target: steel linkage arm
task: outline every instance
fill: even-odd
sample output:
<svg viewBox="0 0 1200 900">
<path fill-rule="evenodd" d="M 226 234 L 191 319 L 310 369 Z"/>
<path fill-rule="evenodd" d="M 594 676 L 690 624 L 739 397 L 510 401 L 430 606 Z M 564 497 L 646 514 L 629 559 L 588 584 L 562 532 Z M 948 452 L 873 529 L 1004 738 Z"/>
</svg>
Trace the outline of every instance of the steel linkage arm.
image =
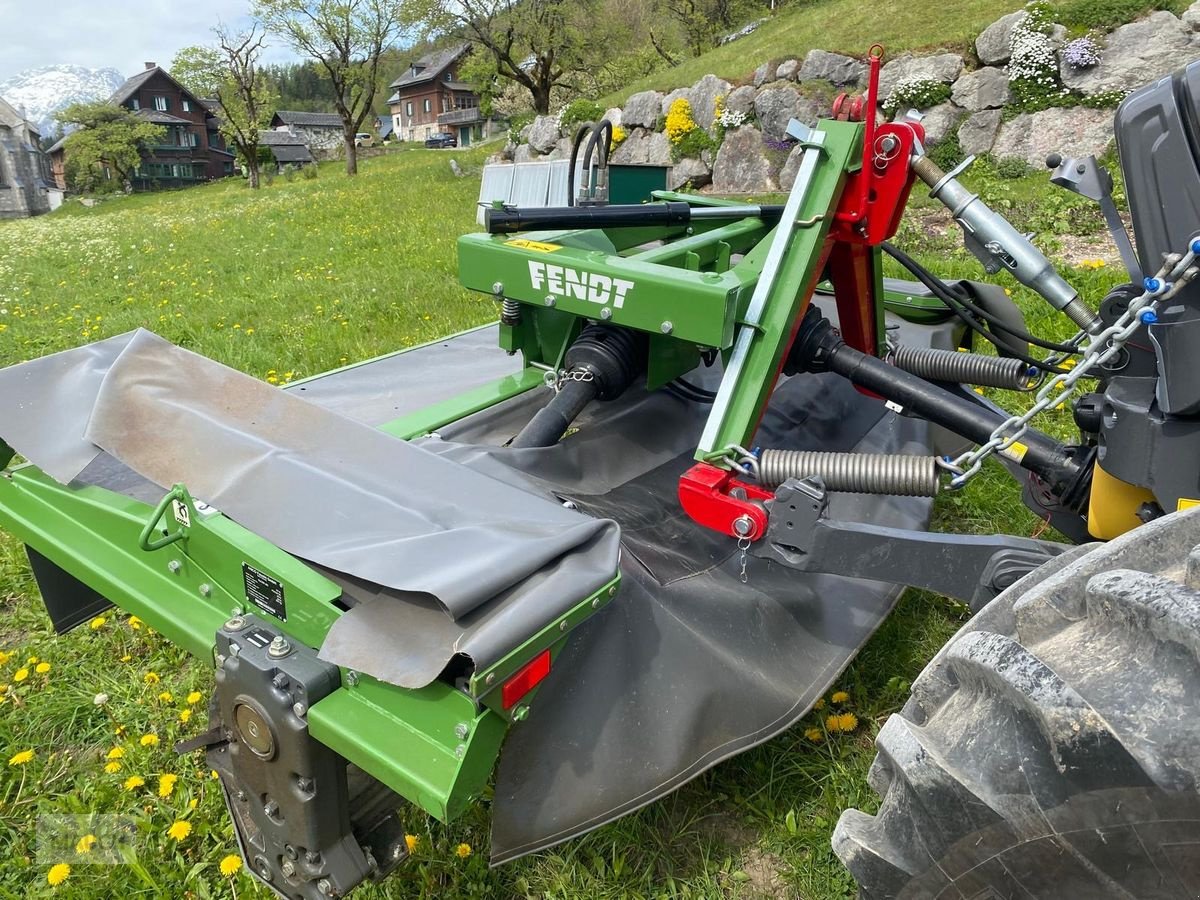
<svg viewBox="0 0 1200 900">
<path fill-rule="evenodd" d="M 1067 549 L 1068 545 L 1003 534 L 981 536 L 935 533 L 829 519 L 827 494 L 819 479 L 788 480 L 777 489 L 773 500 L 767 503 L 769 524 L 764 539 L 752 544 L 750 554 L 775 561 L 798 571 L 855 577 L 925 589 L 964 601 L 975 613 L 1009 585 Z"/>
</svg>

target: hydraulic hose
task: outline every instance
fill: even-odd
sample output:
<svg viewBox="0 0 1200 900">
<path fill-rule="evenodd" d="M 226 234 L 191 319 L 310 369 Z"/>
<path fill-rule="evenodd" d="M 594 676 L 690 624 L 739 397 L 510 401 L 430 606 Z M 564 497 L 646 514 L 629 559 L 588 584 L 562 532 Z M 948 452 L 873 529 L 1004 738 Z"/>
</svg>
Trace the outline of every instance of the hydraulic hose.
<svg viewBox="0 0 1200 900">
<path fill-rule="evenodd" d="M 554 445 L 564 434 L 574 420 L 598 394 L 599 386 L 595 381 L 572 380 L 567 379 L 549 404 L 541 409 L 512 441 L 509 447 L 516 448 L 545 447 Z"/>
<path fill-rule="evenodd" d="M 591 129 L 590 123 L 585 123 L 579 127 L 573 142 L 567 175 L 567 207 L 575 207 L 575 189 L 574 180 L 579 150 Z"/>
</svg>

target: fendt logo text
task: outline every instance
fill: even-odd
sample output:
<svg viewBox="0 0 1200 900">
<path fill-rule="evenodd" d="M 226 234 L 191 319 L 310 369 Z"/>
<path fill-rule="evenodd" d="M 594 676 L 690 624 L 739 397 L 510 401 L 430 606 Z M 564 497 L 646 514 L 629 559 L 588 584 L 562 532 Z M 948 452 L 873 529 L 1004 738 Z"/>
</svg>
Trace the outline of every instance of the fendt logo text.
<svg viewBox="0 0 1200 900">
<path fill-rule="evenodd" d="M 530 260 L 528 264 L 532 289 L 560 297 L 569 296 L 601 305 L 611 305 L 618 309 L 623 307 L 626 296 L 635 286 L 634 282 L 597 273 L 583 272 L 567 267 Z"/>
</svg>

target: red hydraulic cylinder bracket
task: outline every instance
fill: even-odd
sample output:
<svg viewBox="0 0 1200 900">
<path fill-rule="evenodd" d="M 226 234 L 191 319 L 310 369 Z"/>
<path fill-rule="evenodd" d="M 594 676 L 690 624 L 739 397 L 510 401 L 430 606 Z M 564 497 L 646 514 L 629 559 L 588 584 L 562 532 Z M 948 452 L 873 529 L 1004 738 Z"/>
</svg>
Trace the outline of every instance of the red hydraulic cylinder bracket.
<svg viewBox="0 0 1200 900">
<path fill-rule="evenodd" d="M 741 481 L 735 477 L 736 473 L 705 463 L 698 463 L 682 475 L 679 482 L 678 493 L 681 506 L 691 519 L 700 525 L 730 536 L 756 541 L 765 534 L 768 522 L 767 512 L 758 502 L 774 499 L 774 493 L 759 486 Z M 734 495 L 734 491 L 744 494 L 744 498 Z"/>
</svg>

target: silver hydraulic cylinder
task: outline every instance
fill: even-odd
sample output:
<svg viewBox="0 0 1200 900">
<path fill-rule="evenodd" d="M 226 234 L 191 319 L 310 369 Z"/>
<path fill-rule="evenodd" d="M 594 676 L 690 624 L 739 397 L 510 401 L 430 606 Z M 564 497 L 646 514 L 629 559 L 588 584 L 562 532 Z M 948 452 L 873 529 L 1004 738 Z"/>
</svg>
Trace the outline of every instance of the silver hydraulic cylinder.
<svg viewBox="0 0 1200 900">
<path fill-rule="evenodd" d="M 961 184 L 955 175 L 966 166 L 961 166 L 948 174 L 925 155 L 914 155 L 911 162 L 913 170 L 922 181 L 930 187 L 930 195 L 944 204 L 962 228 L 966 246 L 982 263 L 989 273 L 1006 270 L 1019 281 L 1036 292 L 1052 306 L 1064 313 L 1081 328 L 1094 335 L 1103 327 L 1099 317 L 1081 301 L 1076 290 L 1059 275 L 1051 263 L 1028 238 Z"/>
</svg>

